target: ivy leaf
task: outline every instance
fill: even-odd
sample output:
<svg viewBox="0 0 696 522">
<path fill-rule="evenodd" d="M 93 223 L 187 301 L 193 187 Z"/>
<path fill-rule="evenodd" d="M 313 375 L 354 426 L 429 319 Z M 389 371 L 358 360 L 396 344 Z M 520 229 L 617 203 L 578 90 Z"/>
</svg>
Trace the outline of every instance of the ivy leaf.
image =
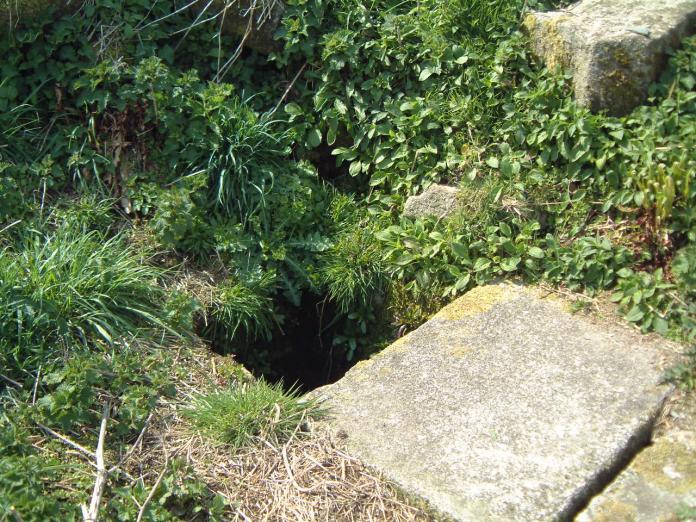
<svg viewBox="0 0 696 522">
<path fill-rule="evenodd" d="M 459 278 L 455 284 L 455 289 L 458 291 L 465 289 L 469 283 L 470 279 L 470 275 L 471 274 L 467 273 L 465 274 Z"/>
<path fill-rule="evenodd" d="M 292 102 L 287 104 L 286 103 L 285 109 L 284 109 L 286 113 L 291 115 L 292 116 L 298 116 L 303 114 L 303 110 L 302 109 L 297 103 Z"/>
<path fill-rule="evenodd" d="M 511 258 L 506 258 L 501 261 L 500 266 L 504 271 L 511 272 L 516 270 L 521 260 L 519 257 L 513 257 Z"/>
<path fill-rule="evenodd" d="M 529 256 L 530 256 L 537 259 L 542 259 L 546 256 L 545 255 L 542 249 L 538 247 L 530 247 L 528 251 Z"/>
<path fill-rule="evenodd" d="M 354 177 L 358 175 L 361 172 L 362 168 L 362 163 L 359 161 L 355 161 L 350 164 L 349 170 L 349 174 Z"/>
<path fill-rule="evenodd" d="M 483 257 L 477 259 L 474 265 L 474 271 L 478 271 L 477 272 L 485 270 L 490 267 L 491 263 L 491 259 L 483 258 Z"/>
<path fill-rule="evenodd" d="M 456 258 L 459 258 L 468 260 L 469 256 L 468 249 L 463 243 L 456 241 L 451 244 L 452 251 Z"/>
<path fill-rule="evenodd" d="M 322 134 L 318 128 L 312 128 L 309 133 L 306 140 L 306 144 L 311 148 L 315 148 L 321 143 L 322 139 Z"/>
<path fill-rule="evenodd" d="M 641 310 L 639 306 L 635 306 L 626 314 L 625 319 L 630 322 L 637 322 L 641 320 L 644 316 L 645 315 L 643 311 Z"/>
<path fill-rule="evenodd" d="M 428 79 L 435 72 L 432 68 L 428 67 L 426 67 L 421 70 L 421 72 L 419 76 L 419 81 L 423 82 L 424 81 Z"/>
<path fill-rule="evenodd" d="M 346 114 L 348 110 L 346 105 L 342 100 L 338 99 L 337 98 L 334 102 L 334 106 L 339 113 L 339 114 L 344 115 Z"/>
</svg>

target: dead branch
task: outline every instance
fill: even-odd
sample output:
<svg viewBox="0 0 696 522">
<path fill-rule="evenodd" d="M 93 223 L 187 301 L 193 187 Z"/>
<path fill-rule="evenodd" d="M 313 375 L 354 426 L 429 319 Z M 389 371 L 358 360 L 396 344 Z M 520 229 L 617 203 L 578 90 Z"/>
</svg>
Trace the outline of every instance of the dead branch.
<svg viewBox="0 0 696 522">
<path fill-rule="evenodd" d="M 10 384 L 18 388 L 23 388 L 22 384 L 2 374 L 0 374 L 0 378 Z"/>
<path fill-rule="evenodd" d="M 146 499 L 140 508 L 136 522 L 141 522 L 145 512 L 145 509 L 152 499 L 162 480 L 167 470 L 169 461 L 169 454 L 165 450 L 165 461 L 162 469 L 149 493 Z"/>
<path fill-rule="evenodd" d="M 36 423 L 40 428 L 47 433 L 67 445 L 70 446 L 91 459 L 94 458 L 94 454 L 92 452 L 65 436 L 40 423 Z"/>
<path fill-rule="evenodd" d="M 106 430 L 109 417 L 110 407 L 108 399 L 104 405 L 103 413 L 96 452 L 96 462 L 97 472 L 93 491 L 89 508 L 84 505 L 81 506 L 84 520 L 86 522 L 97 522 L 100 502 L 107 479 L 108 473 L 105 466 L 104 455 L 104 446 L 106 434 Z"/>
</svg>

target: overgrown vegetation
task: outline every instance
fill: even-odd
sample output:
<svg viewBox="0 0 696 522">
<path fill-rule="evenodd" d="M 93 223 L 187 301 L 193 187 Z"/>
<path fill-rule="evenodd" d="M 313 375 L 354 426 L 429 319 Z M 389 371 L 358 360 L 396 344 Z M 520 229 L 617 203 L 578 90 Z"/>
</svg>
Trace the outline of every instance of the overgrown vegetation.
<svg viewBox="0 0 696 522">
<path fill-rule="evenodd" d="M 87 449 L 96 447 L 105 403 L 109 405 L 109 444 L 117 461 L 137 439 L 158 401 L 188 402 L 175 385 L 188 369 L 181 361 L 198 335 L 223 352 L 234 352 L 275 380 L 274 362 L 291 359 L 295 348 L 286 340 L 307 310 L 317 310 L 316 350 L 335 364 L 365 357 L 426 318 L 444 302 L 474 286 L 503 276 L 550 284 L 593 295 L 608 292 L 629 322 L 689 344 L 696 339 L 696 37 L 673 52 L 647 103 L 621 119 L 577 108 L 566 76 L 535 63 L 518 28 L 522 9 L 551 7 L 562 2 L 431 0 L 290 0 L 277 36 L 279 49 L 267 58 L 246 49 L 232 62 L 239 41 L 220 32 L 218 18 L 201 24 L 200 10 L 188 3 L 96 0 L 66 15 L 52 11 L 14 24 L 0 39 L 3 61 L 0 88 L 0 486 L 0 517 L 44 520 L 77 518 L 94 482 L 92 465 L 50 433 L 61 433 Z M 213 392 L 193 401 L 190 424 L 236 447 L 247 443 L 249 435 L 294 432 L 306 406 L 274 384 L 231 385 L 228 391 Z M 114 472 L 109 475 L 101 512 L 105 519 L 136 519 L 144 502 L 149 519 L 217 519 L 231 507 L 177 461 L 168 463 L 159 485 Z M 458 186 L 465 204 L 451 220 L 401 217 L 404 200 L 435 182 Z M 670 375 L 686 386 L 694 386 L 693 356 Z M 186 271 L 198 273 L 207 282 L 195 288 L 179 283 Z"/>
</svg>

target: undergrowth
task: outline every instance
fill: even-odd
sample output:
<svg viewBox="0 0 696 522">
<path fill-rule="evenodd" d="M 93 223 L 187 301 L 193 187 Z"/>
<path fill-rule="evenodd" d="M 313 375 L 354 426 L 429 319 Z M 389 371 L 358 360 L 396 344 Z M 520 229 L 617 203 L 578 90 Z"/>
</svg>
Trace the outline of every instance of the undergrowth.
<svg viewBox="0 0 696 522">
<path fill-rule="evenodd" d="M 271 362 L 294 354 L 282 340 L 308 310 L 318 310 L 318 332 L 309 333 L 332 361 L 353 361 L 370 355 L 406 330 L 417 327 L 444 302 L 473 287 L 501 277 L 560 286 L 592 296 L 607 294 L 634 325 L 691 344 L 696 337 L 696 154 L 696 37 L 683 40 L 644 104 L 623 118 L 592 113 L 574 103 L 569 77 L 536 64 L 518 27 L 523 8 L 554 7 L 564 2 L 406 0 L 290 0 L 277 35 L 278 47 L 269 58 L 247 49 L 228 62 L 240 41 L 220 31 L 218 20 L 200 24 L 199 12 L 184 3 L 96 0 L 65 14 L 52 10 L 14 24 L 0 39 L 4 67 L 0 89 L 0 304 L 0 518 L 76 519 L 94 481 L 90 465 L 63 450 L 45 428 L 65 433 L 90 449 L 95 445 L 104 403 L 111 405 L 110 438 L 117 452 L 127 451 L 159 399 L 173 398 L 175 377 L 188 369 L 175 363 L 173 345 L 183 350 L 197 334 L 222 351 L 242 355 L 275 380 Z M 259 384 L 200 397 L 191 411 L 191 423 L 236 447 L 247 443 L 250 435 L 293 433 L 307 405 L 275 385 Z M 179 461 L 172 462 L 147 513 L 151 519 L 216 519 L 227 507 Z M 458 187 L 464 204 L 450 219 L 401 217 L 404 201 L 436 182 Z M 113 476 L 109 480 L 102 510 L 113 519 L 134 519 L 150 491 L 142 481 Z M 206 284 L 194 292 L 175 283 L 187 270 L 205 275 Z M 670 376 L 693 388 L 693 356 Z"/>
</svg>

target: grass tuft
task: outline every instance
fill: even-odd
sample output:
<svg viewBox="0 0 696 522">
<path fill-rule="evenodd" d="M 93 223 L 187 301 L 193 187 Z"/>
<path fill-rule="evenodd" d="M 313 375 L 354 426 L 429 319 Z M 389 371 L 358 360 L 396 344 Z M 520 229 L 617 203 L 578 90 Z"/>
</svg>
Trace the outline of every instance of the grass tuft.
<svg viewBox="0 0 696 522">
<path fill-rule="evenodd" d="M 285 392 L 281 383 L 273 384 L 260 380 L 248 385 L 243 385 L 196 398 L 190 408 L 185 411 L 185 415 L 196 428 L 213 438 L 237 448 L 245 446 L 257 439 L 271 440 L 275 442 L 281 442 L 289 440 L 307 417 L 320 415 L 316 402 L 302 398 L 295 387 Z"/>
<path fill-rule="evenodd" d="M 166 312 L 161 305 L 165 295 L 158 283 L 163 274 L 163 270 L 143 262 L 142 256 L 127 244 L 123 235 L 107 237 L 95 231 L 85 233 L 83 227 L 66 222 L 63 227 L 55 231 L 28 230 L 16 245 L 6 247 L 0 250 L 0 302 L 4 303 L 0 311 L 0 338 L 9 343 L 27 347 L 16 354 L 17 364 L 23 368 L 32 354 L 41 357 L 52 351 L 54 346 L 88 346 L 95 342 L 113 345 L 124 339 L 132 338 L 146 331 L 168 330 Z"/>
</svg>

